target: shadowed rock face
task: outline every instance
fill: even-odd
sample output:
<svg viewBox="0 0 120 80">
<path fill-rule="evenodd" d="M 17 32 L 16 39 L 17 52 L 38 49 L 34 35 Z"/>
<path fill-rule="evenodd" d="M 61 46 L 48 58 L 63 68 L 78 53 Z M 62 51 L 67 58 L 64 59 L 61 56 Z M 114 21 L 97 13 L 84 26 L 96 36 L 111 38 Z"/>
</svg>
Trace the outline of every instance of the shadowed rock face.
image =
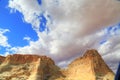
<svg viewBox="0 0 120 80">
<path fill-rule="evenodd" d="M 45 56 L 31 55 L 23 55 L 19 54 L 9 55 L 6 57 L 4 57 L 0 56 L 0 80 L 114 80 L 114 74 L 111 69 L 107 66 L 102 58 L 96 50 L 92 49 L 93 50 L 87 50 L 83 56 L 76 59 L 72 62 L 69 65 L 67 69 L 63 70 L 56 66 L 54 62 L 51 58 Z"/>
<path fill-rule="evenodd" d="M 1 56 L 0 57 L 0 65 L 5 59 L 5 57 Z"/>
</svg>

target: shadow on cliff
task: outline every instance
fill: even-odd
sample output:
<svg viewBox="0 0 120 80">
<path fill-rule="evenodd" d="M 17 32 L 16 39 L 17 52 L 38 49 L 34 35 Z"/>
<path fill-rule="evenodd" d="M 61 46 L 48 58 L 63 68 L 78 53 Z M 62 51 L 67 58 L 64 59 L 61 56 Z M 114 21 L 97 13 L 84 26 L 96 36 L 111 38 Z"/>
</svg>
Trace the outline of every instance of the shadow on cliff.
<svg viewBox="0 0 120 80">
<path fill-rule="evenodd" d="M 51 76 L 45 78 L 44 80 L 53 80 L 60 79 L 64 79 L 66 77 L 62 72 L 58 71 L 57 73 Z"/>
<path fill-rule="evenodd" d="M 51 80 L 62 79 L 66 77 L 60 70 L 59 68 L 58 70 L 57 70 L 51 75 L 47 74 L 44 76 L 44 80 Z"/>
<path fill-rule="evenodd" d="M 0 66 L 0 73 L 7 71 L 11 71 L 12 69 L 11 65 L 6 65 L 4 66 Z"/>
</svg>

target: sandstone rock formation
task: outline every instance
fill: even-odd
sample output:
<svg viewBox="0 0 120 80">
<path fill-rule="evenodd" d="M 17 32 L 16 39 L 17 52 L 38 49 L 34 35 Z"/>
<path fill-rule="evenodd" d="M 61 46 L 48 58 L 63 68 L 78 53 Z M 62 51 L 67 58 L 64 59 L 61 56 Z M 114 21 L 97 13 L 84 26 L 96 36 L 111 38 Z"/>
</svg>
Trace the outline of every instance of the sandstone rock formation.
<svg viewBox="0 0 120 80">
<path fill-rule="evenodd" d="M 67 75 L 66 80 L 114 80 L 114 73 L 112 71 L 106 64 L 102 58 L 96 50 L 92 49 L 93 50 L 87 50 L 83 56 L 83 57 L 78 58 L 75 60 L 70 64 L 69 65 L 67 70 L 66 70 L 67 72 L 66 77 Z M 109 75 L 110 73 L 111 78 L 103 78 L 106 77 L 106 75 Z"/>
<path fill-rule="evenodd" d="M 96 50 L 92 49 L 93 50 L 87 50 L 85 54 L 81 57 L 76 59 L 72 62 L 69 65 L 67 69 L 61 69 L 57 66 L 55 65 L 54 61 L 50 58 L 45 56 L 31 55 L 25 55 L 17 54 L 9 55 L 5 57 L 0 56 L 0 80 L 114 80 L 114 74 L 111 69 L 107 66 L 102 58 Z"/>
<path fill-rule="evenodd" d="M 59 68 L 55 65 L 54 61 L 50 58 L 45 56 L 29 55 L 25 55 L 15 54 L 13 55 L 8 55 L 5 59 L 0 66 L 0 80 L 47 80 L 51 75 L 55 75 L 54 74 L 59 72 Z"/>
<path fill-rule="evenodd" d="M 5 57 L 1 56 L 0 57 L 0 65 L 5 59 Z"/>
</svg>

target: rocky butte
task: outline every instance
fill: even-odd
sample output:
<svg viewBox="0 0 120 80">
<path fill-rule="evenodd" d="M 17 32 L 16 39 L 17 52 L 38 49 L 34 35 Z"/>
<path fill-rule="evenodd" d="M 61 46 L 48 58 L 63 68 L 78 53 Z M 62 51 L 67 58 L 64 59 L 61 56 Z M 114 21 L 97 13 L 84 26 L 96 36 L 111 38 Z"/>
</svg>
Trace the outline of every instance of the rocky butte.
<svg viewBox="0 0 120 80">
<path fill-rule="evenodd" d="M 96 50 L 92 49 L 91 50 L 87 50 L 83 56 L 76 59 L 68 65 L 67 69 L 61 69 L 57 66 L 55 65 L 54 61 L 50 58 L 45 56 L 31 55 L 25 55 L 17 54 L 9 55 L 5 57 L 0 56 L 0 80 L 114 80 L 114 73 L 112 71 L 106 64 L 102 58 Z"/>
</svg>

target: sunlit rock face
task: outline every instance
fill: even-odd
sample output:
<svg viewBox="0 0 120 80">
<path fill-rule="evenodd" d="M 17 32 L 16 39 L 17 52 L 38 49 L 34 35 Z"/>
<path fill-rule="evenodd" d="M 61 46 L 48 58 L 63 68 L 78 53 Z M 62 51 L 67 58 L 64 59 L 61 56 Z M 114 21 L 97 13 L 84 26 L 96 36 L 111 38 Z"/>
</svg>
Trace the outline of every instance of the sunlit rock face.
<svg viewBox="0 0 120 80">
<path fill-rule="evenodd" d="M 13 54 L 15 55 L 9 55 L 5 58 L 4 62 L 3 60 L 0 66 L 0 80 L 44 80 L 48 78 L 56 73 L 58 73 L 59 68 L 55 65 L 54 61 L 50 58 L 45 56 L 29 55 Z"/>
<path fill-rule="evenodd" d="M 96 50 L 92 49 L 93 50 L 87 50 L 83 56 L 76 59 L 70 63 L 66 69 L 61 69 L 57 66 L 55 65 L 54 61 L 50 58 L 45 56 L 31 55 L 25 55 L 17 54 L 9 55 L 5 57 L 0 56 L 0 80 L 114 80 L 114 73 L 112 71 L 106 64 L 100 55 Z"/>
<path fill-rule="evenodd" d="M 74 60 L 71 64 L 70 63 L 67 70 L 68 74 L 66 74 L 68 79 L 75 80 L 104 80 L 102 79 L 107 80 L 114 80 L 114 73 L 112 71 L 106 64 L 102 58 L 96 50 L 92 49 L 93 50 L 87 50 L 83 56 Z M 106 79 L 103 77 L 107 77 L 105 76 L 110 74 L 112 77 L 110 78 L 106 78 Z"/>
</svg>

